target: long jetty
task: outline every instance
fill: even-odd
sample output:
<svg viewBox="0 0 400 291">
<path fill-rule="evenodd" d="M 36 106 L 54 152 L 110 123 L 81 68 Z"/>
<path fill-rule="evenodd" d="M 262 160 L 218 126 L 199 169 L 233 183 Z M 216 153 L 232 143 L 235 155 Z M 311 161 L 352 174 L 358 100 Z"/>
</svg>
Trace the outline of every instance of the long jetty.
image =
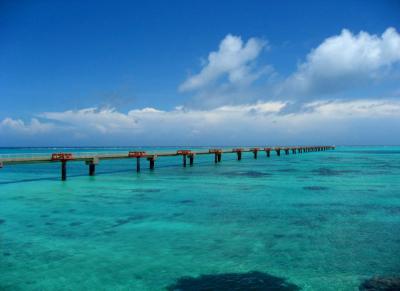
<svg viewBox="0 0 400 291">
<path fill-rule="evenodd" d="M 267 157 L 271 157 L 271 152 L 275 152 L 278 157 L 281 153 L 286 155 L 300 153 L 317 152 L 335 149 L 335 146 L 297 146 L 293 147 L 268 147 L 262 148 L 258 147 L 246 148 L 223 149 L 215 148 L 202 151 L 183 150 L 179 150 L 172 152 L 148 153 L 143 151 L 132 151 L 121 153 L 113 153 L 101 154 L 103 153 L 75 155 L 72 153 L 56 153 L 40 156 L 22 157 L 24 156 L 0 157 L 0 169 L 7 165 L 46 163 L 61 163 L 61 180 L 64 181 L 67 179 L 67 162 L 82 161 L 88 166 L 89 176 L 94 176 L 96 167 L 101 160 L 132 159 L 136 159 L 136 171 L 140 173 L 141 165 L 141 160 L 144 159 L 148 161 L 150 170 L 154 170 L 156 159 L 164 157 L 172 157 L 181 156 L 183 168 L 187 166 L 187 161 L 189 161 L 189 165 L 193 167 L 195 156 L 200 155 L 214 155 L 214 163 L 220 163 L 222 159 L 222 154 L 236 154 L 238 162 L 242 159 L 242 153 L 248 152 L 253 154 L 254 159 L 257 159 L 259 152 L 265 152 Z"/>
</svg>

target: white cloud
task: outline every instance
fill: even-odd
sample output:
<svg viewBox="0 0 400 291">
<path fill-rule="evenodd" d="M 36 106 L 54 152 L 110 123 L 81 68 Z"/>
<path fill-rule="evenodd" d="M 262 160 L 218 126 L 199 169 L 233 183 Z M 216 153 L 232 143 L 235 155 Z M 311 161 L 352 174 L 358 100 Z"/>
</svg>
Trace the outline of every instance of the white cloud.
<svg viewBox="0 0 400 291">
<path fill-rule="evenodd" d="M 400 61 L 400 34 L 393 28 L 388 28 L 381 36 L 373 35 L 366 32 L 361 32 L 356 35 L 345 29 L 338 35 L 328 38 L 308 54 L 305 62 L 299 65 L 297 72 L 288 78 L 281 88 L 281 94 L 294 96 L 305 95 L 319 95 L 319 97 L 324 94 L 337 92 L 354 86 L 366 81 L 377 80 L 385 76 L 385 71 Z"/>
<path fill-rule="evenodd" d="M 50 131 L 54 128 L 54 125 L 50 123 L 45 123 L 41 122 L 36 118 L 32 118 L 29 123 L 27 123 L 20 119 L 4 118 L 0 123 L 0 132 L 3 131 L 10 133 L 16 134 L 33 135 L 42 133 L 46 133 Z"/>
<path fill-rule="evenodd" d="M 251 144 L 285 144 L 308 143 L 374 143 L 376 136 L 382 135 L 382 128 L 393 130 L 400 127 L 400 101 L 394 100 L 363 100 L 345 101 L 337 100 L 312 102 L 304 105 L 305 110 L 294 113 L 286 114 L 282 112 L 286 104 L 285 102 L 261 102 L 250 104 L 227 106 L 223 106 L 208 110 L 192 109 L 181 107 L 168 111 L 157 110 L 153 108 L 133 109 L 126 113 L 119 112 L 113 109 L 97 109 L 93 108 L 60 112 L 48 112 L 40 115 L 46 119 L 48 140 L 57 140 L 59 144 L 84 144 L 89 145 L 132 144 L 141 145 L 146 144 L 163 145 L 238 144 L 242 143 Z M 28 126 L 19 120 L 4 119 L 1 127 L 24 128 L 18 131 L 23 136 L 30 126 L 38 129 L 38 124 L 44 124 L 37 120 L 32 122 Z M 385 140 L 378 142 L 399 142 L 398 134 L 384 136 Z M 0 130 L 0 137 L 5 133 Z"/>
<path fill-rule="evenodd" d="M 137 121 L 132 116 L 121 113 L 112 108 L 96 109 L 98 108 L 85 108 L 87 109 L 75 110 L 70 110 L 63 112 L 47 112 L 40 114 L 40 117 L 50 120 L 60 122 L 64 124 L 64 126 L 70 126 L 74 127 L 78 130 L 81 128 L 89 131 L 90 130 L 98 131 L 103 133 L 123 131 L 137 128 Z M 147 107 L 144 111 L 148 111 Z"/>
<path fill-rule="evenodd" d="M 245 44 L 240 37 L 229 34 L 220 43 L 218 51 L 212 52 L 209 54 L 208 59 L 199 73 L 190 77 L 180 85 L 179 90 L 183 92 L 184 91 L 198 90 L 209 86 L 222 77 L 227 76 L 229 83 L 233 84 L 244 83 L 248 83 L 258 78 L 262 71 L 255 71 L 252 67 L 252 63 L 259 55 L 262 50 L 266 45 L 265 41 L 255 38 L 250 38 Z"/>
</svg>

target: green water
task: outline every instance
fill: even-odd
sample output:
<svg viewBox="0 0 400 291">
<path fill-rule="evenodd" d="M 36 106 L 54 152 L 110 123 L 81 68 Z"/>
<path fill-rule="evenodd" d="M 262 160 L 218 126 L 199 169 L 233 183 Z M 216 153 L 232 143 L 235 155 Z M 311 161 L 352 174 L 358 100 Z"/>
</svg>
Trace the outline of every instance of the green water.
<svg viewBox="0 0 400 291">
<path fill-rule="evenodd" d="M 87 176 L 87 167 L 82 163 L 68 163 L 68 182 L 59 182 L 59 164 L 8 166 L 0 170 L 0 290 L 163 290 L 184 276 L 196 277 L 205 274 L 244 273 L 257 271 L 283 278 L 305 290 L 357 290 L 361 281 L 374 275 L 391 275 L 400 273 L 400 147 L 339 147 L 334 151 L 307 153 L 278 157 L 273 153 L 269 159 L 262 152 L 255 161 L 250 154 L 244 154 L 241 162 L 236 161 L 234 155 L 223 155 L 221 164 L 214 165 L 212 156 L 196 157 L 194 167 L 182 168 L 180 158 L 159 159 L 153 172 L 149 171 L 145 162 L 142 173 L 136 174 L 134 160 L 100 162 L 95 178 Z M 49 149 L 1 149 L 0 153 L 54 151 Z"/>
</svg>

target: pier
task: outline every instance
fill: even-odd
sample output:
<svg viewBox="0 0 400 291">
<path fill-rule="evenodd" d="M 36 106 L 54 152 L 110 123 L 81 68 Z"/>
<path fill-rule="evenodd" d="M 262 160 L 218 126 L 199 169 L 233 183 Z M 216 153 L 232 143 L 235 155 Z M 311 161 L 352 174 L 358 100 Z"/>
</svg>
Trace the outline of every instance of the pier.
<svg viewBox="0 0 400 291">
<path fill-rule="evenodd" d="M 141 167 L 141 161 L 146 159 L 149 163 L 149 170 L 155 170 L 155 163 L 158 158 L 169 157 L 181 157 L 183 167 L 187 167 L 187 160 L 189 160 L 189 165 L 193 166 L 196 155 L 214 155 L 214 163 L 221 163 L 223 154 L 236 154 L 238 161 L 242 160 L 243 153 L 252 153 L 254 159 L 258 158 L 260 152 L 265 152 L 267 158 L 271 156 L 271 152 L 275 152 L 277 156 L 281 156 L 281 150 L 286 155 L 299 153 L 317 152 L 335 149 L 335 146 L 298 146 L 294 147 L 269 147 L 261 148 L 257 147 L 249 148 L 219 149 L 215 148 L 201 151 L 183 150 L 179 150 L 172 152 L 148 153 L 144 151 L 130 151 L 125 153 L 105 154 L 89 154 L 75 155 L 71 153 L 55 153 L 41 156 L 23 157 L 14 156 L 12 157 L 0 157 L 0 168 L 10 165 L 23 164 L 52 163 L 60 163 L 61 167 L 61 180 L 64 181 L 67 179 L 67 163 L 72 162 L 84 162 L 88 167 L 88 173 L 91 177 L 95 175 L 96 167 L 102 160 L 129 159 L 136 159 L 136 171 L 140 173 Z"/>
</svg>

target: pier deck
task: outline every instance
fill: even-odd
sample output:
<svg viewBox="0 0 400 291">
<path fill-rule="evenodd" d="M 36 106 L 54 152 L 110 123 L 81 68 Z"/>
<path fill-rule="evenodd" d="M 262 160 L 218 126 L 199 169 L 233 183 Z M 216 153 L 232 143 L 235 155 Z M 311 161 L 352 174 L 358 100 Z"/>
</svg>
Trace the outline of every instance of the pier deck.
<svg viewBox="0 0 400 291">
<path fill-rule="evenodd" d="M 243 153 L 248 152 L 253 153 L 253 156 L 256 160 L 259 152 L 265 152 L 268 158 L 271 152 L 276 152 L 277 156 L 281 156 L 281 152 L 287 155 L 291 152 L 291 154 L 322 151 L 335 149 L 335 146 L 307 146 L 283 147 L 281 146 L 277 147 L 269 147 L 261 148 L 257 147 L 249 148 L 219 149 L 211 149 L 198 151 L 184 150 L 178 150 L 174 152 L 141 152 L 137 151 L 120 153 L 90 153 L 92 154 L 78 153 L 74 154 L 68 153 L 60 153 L 46 154 L 34 156 L 0 155 L 0 168 L 8 165 L 25 164 L 48 163 L 53 163 L 57 162 L 61 163 L 61 179 L 66 181 L 67 175 L 67 170 L 66 166 L 67 162 L 84 161 L 89 167 L 89 175 L 95 175 L 95 166 L 102 160 L 129 159 L 136 159 L 136 170 L 140 172 L 140 159 L 148 159 L 151 171 L 155 166 L 155 160 L 159 158 L 166 157 L 183 156 L 183 166 L 186 167 L 187 158 L 192 167 L 196 155 L 215 155 L 215 163 L 221 162 L 222 154 L 237 154 L 237 160 L 241 160 Z"/>
</svg>

